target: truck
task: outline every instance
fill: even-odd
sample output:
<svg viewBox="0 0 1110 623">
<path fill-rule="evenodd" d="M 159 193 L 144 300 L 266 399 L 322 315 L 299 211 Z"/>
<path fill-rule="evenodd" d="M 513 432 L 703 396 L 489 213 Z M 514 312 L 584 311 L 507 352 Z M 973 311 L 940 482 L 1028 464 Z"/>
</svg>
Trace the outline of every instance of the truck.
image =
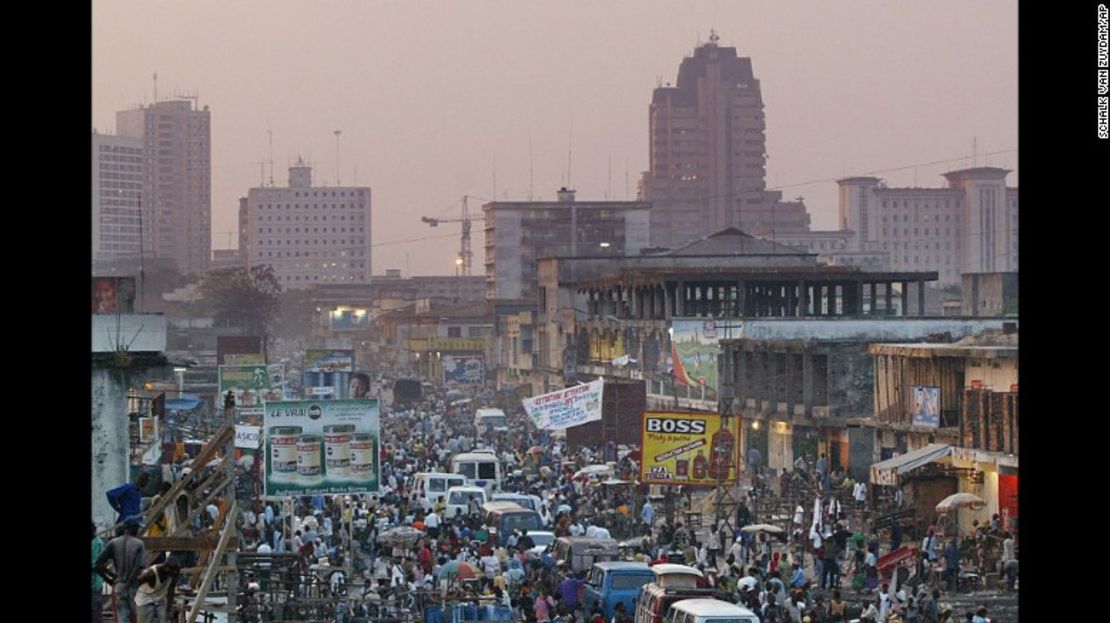
<svg viewBox="0 0 1110 623">
<path fill-rule="evenodd" d="M 397 379 L 393 386 L 393 409 L 405 409 L 416 403 L 421 402 L 423 395 L 421 381 L 414 379 Z"/>
<path fill-rule="evenodd" d="M 479 435 L 484 435 L 491 431 L 504 432 L 508 430 L 506 415 L 501 409 L 493 408 L 480 408 L 475 411 L 475 426 Z"/>
</svg>

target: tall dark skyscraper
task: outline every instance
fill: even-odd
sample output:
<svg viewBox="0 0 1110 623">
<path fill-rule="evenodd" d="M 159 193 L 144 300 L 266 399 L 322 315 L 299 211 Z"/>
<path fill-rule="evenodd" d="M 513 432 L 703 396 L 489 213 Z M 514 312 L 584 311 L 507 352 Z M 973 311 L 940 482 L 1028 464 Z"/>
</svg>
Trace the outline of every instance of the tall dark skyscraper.
<svg viewBox="0 0 1110 623">
<path fill-rule="evenodd" d="M 756 236 L 809 231 L 809 217 L 802 201 L 782 202 L 782 192 L 766 190 L 766 125 L 759 81 L 754 77 L 751 59 L 737 56 L 736 48 L 719 46 L 715 32 L 708 41 L 681 62 L 676 86 L 664 85 L 654 90 L 650 110 L 650 170 L 644 173 L 640 189 L 642 198 L 652 202 L 651 237 L 653 246 L 674 246 L 733 225 Z"/>
</svg>

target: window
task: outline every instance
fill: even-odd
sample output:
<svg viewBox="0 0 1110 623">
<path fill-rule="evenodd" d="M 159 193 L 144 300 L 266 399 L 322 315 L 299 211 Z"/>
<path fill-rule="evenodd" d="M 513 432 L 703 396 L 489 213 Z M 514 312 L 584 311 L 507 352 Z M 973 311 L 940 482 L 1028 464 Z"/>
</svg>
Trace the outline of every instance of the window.
<svg viewBox="0 0 1110 623">
<path fill-rule="evenodd" d="M 461 338 L 462 336 L 461 331 L 461 327 L 448 327 L 448 338 Z"/>
<path fill-rule="evenodd" d="M 496 478 L 496 468 L 497 464 L 492 462 L 484 462 L 478 464 L 478 479 L 492 479 Z"/>
</svg>

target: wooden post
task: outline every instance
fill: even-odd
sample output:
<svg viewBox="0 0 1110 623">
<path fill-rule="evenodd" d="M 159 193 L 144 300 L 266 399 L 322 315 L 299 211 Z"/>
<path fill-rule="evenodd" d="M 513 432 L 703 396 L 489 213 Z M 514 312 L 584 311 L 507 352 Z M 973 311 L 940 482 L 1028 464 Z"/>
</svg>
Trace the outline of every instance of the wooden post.
<svg viewBox="0 0 1110 623">
<path fill-rule="evenodd" d="M 217 571 L 218 563 L 228 544 L 231 534 L 235 529 L 235 521 L 233 520 L 225 523 L 215 551 L 205 572 L 199 589 L 192 607 L 189 612 L 186 619 L 186 623 L 194 623 Z M 237 588 L 229 585 L 228 596 L 229 616 L 228 620 L 232 622 L 235 613 L 232 604 L 232 596 Z M 237 511 L 237 502 L 233 500 L 229 509 L 229 514 L 233 516 Z"/>
</svg>

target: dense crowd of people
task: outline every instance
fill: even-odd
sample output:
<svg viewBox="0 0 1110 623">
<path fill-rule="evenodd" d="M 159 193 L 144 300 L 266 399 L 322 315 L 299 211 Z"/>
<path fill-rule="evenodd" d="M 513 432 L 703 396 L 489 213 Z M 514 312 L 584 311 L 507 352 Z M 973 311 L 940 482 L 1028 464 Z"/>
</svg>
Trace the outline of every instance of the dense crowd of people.
<svg viewBox="0 0 1110 623">
<path fill-rule="evenodd" d="M 759 527 L 749 500 L 742 500 L 726 521 L 707 526 L 688 526 L 656 510 L 662 499 L 634 486 L 637 473 L 634 449 L 613 447 L 568 449 L 562 441 L 529 425 L 519 405 L 506 404 L 508 431 L 477 431 L 472 403 L 464 407 L 433 396 L 423 402 L 394 410 L 383 407 L 380 456 L 381 490 L 366 496 L 310 496 L 281 502 L 245 499 L 236 518 L 241 552 L 289 555 L 294 562 L 278 572 L 254 569 L 240 579 L 246 587 L 240 606 L 241 620 L 266 620 L 284 606 L 266 595 L 319 596 L 333 599 L 335 621 L 346 622 L 417 615 L 432 623 L 461 619 L 610 623 L 601 612 L 584 609 L 585 574 L 547 550 L 540 551 L 526 529 L 493 538 L 476 502 L 450 516 L 445 495 L 430 495 L 415 487 L 415 475 L 424 472 L 450 472 L 450 457 L 479 448 L 495 453 L 501 463 L 501 490 L 536 496 L 543 526 L 556 536 L 612 537 L 625 540 L 624 557 L 652 564 L 677 561 L 701 569 L 700 588 L 715 589 L 718 598 L 750 608 L 762 622 L 891 621 L 934 623 L 956 619 L 927 579 L 935 565 L 943 565 L 949 592 L 959 587 L 960 565 L 967 546 L 930 530 L 921 542 L 913 581 L 893 588 L 881 580 L 878 563 L 882 549 L 893 551 L 902 544 L 898 533 L 885 549 L 872 525 L 852 525 L 852 510 L 869 503 L 865 489 L 821 456 L 812 467 L 801 460 L 792 473 L 777 477 L 779 489 L 814 484 L 821 495 L 817 517 L 799 506 L 783 533 Z M 135 610 L 141 623 L 172 614 L 173 592 L 182 567 L 196 563 L 196 555 L 160 556 L 150 565 L 137 533 L 139 493 L 148 483 L 138 481 L 107 493 L 120 515 L 120 535 L 106 544 L 93 533 L 93 619 L 101 608 L 102 580 L 112 584 L 115 607 L 121 622 Z M 1013 537 L 996 527 L 976 532 L 972 539 L 1004 538 L 1007 585 L 1013 590 L 1017 570 Z M 193 520 L 197 533 L 211 527 L 228 508 L 224 497 L 215 497 Z M 169 534 L 191 514 L 172 503 L 147 534 Z M 604 479 L 580 473 L 583 467 L 608 463 Z M 634 614 L 621 605 L 610 619 L 612 623 L 628 623 Z M 750 492 L 761 486 L 758 468 Z M 985 611 L 969 620 L 987 621 Z M 199 490 L 192 499 L 208 498 Z"/>
</svg>

